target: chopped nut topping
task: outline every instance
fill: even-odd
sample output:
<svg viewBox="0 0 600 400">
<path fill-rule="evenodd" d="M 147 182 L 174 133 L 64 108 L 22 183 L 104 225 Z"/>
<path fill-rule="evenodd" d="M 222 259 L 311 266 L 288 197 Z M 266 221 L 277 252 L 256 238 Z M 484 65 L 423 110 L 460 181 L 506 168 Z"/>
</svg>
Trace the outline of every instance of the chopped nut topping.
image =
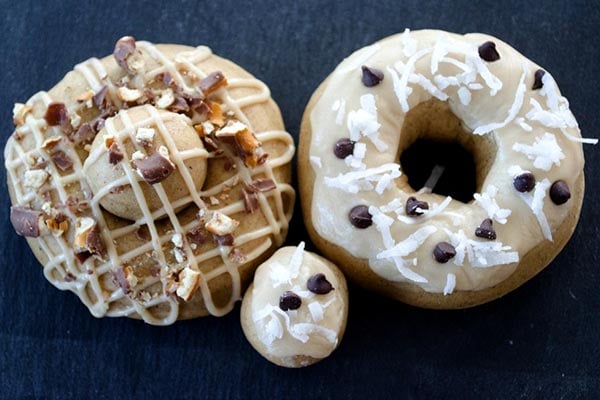
<svg viewBox="0 0 600 400">
<path fill-rule="evenodd" d="M 208 232 L 221 236 L 225 235 L 230 234 L 239 226 L 239 222 L 220 212 L 216 211 L 211 214 L 210 219 L 206 222 L 205 227 Z"/>
<path fill-rule="evenodd" d="M 41 148 L 46 151 L 52 150 L 52 149 L 62 141 L 62 137 L 58 136 L 56 136 L 47 139 L 43 142 Z"/>
<path fill-rule="evenodd" d="M 23 181 L 24 186 L 30 188 L 34 189 L 38 189 L 45 183 L 49 176 L 49 175 L 45 170 L 41 169 L 36 169 L 34 170 L 29 170 L 25 172 L 24 177 L 24 183 Z"/>
<path fill-rule="evenodd" d="M 227 85 L 227 81 L 223 73 L 219 71 L 215 71 L 210 74 L 204 78 L 199 82 L 198 86 L 204 95 L 206 97 L 213 92 L 222 87 Z"/>
<path fill-rule="evenodd" d="M 211 205 L 218 205 L 220 203 L 218 199 L 214 196 L 210 196 L 209 198 Z"/>
<path fill-rule="evenodd" d="M 197 290 L 199 286 L 200 280 L 200 272 L 195 271 L 188 267 L 185 267 L 179 274 L 179 286 L 176 291 L 177 296 L 187 302 L 191 299 Z"/>
<path fill-rule="evenodd" d="M 92 99 L 95 93 L 90 89 L 88 89 L 76 97 L 76 101 L 81 102 L 87 102 L 87 101 Z"/>
<path fill-rule="evenodd" d="M 134 89 L 130 89 L 126 87 L 120 87 L 117 92 L 118 97 L 123 101 L 129 102 L 133 102 L 141 98 L 143 94 L 140 90 Z"/>
<path fill-rule="evenodd" d="M 155 134 L 155 130 L 152 128 L 144 128 L 142 127 L 137 129 L 135 137 L 136 142 L 141 143 L 139 144 L 147 145 L 153 142 Z"/>
<path fill-rule="evenodd" d="M 235 263 L 242 263 L 246 261 L 247 260 L 247 256 L 242 252 L 242 250 L 236 247 L 231 250 L 228 255 L 229 260 Z"/>
<path fill-rule="evenodd" d="M 13 111 L 13 124 L 16 126 L 20 126 L 24 124 L 25 122 L 25 118 L 28 113 L 32 111 L 32 107 L 28 105 L 20 103 L 16 103 L 14 106 Z"/>
<path fill-rule="evenodd" d="M 113 54 L 118 65 L 130 74 L 134 74 L 143 68 L 144 64 L 143 59 L 139 53 L 136 54 L 136 46 L 135 39 L 130 36 L 125 36 L 117 41 Z"/>
<path fill-rule="evenodd" d="M 69 223 L 61 213 L 57 217 L 48 219 L 47 218 L 45 222 L 47 227 L 52 233 L 56 237 L 58 237 L 68 230 L 69 226 Z"/>
<path fill-rule="evenodd" d="M 159 98 L 155 103 L 156 107 L 160 108 L 165 109 L 171 105 L 175 100 L 174 94 L 172 89 L 167 89 L 162 92 L 160 97 Z"/>
<path fill-rule="evenodd" d="M 208 114 L 209 120 L 210 122 L 215 125 L 220 127 L 224 125 L 224 121 L 223 114 L 221 107 L 217 102 L 211 102 L 210 101 L 209 106 L 210 109 Z"/>
<path fill-rule="evenodd" d="M 229 121 L 226 125 L 218 130 L 215 134 L 216 138 L 231 137 L 235 137 L 238 132 L 248 131 L 248 127 L 240 121 Z"/>
<path fill-rule="evenodd" d="M 96 221 L 92 218 L 88 217 L 77 218 L 75 225 L 75 237 L 74 242 L 75 252 L 79 253 L 87 251 L 102 258 L 105 256 L 105 247 L 101 237 L 99 228 Z"/>
<path fill-rule="evenodd" d="M 132 288 L 138 284 L 138 280 L 134 273 L 132 268 L 129 266 L 119 266 L 114 272 L 114 276 L 116 283 L 120 286 L 122 290 L 125 294 L 129 294 Z"/>
<path fill-rule="evenodd" d="M 207 233 L 202 227 L 198 226 L 196 227 L 191 229 L 186 235 L 186 237 L 189 243 L 196 245 L 199 245 L 204 244 L 207 238 Z"/>
</svg>

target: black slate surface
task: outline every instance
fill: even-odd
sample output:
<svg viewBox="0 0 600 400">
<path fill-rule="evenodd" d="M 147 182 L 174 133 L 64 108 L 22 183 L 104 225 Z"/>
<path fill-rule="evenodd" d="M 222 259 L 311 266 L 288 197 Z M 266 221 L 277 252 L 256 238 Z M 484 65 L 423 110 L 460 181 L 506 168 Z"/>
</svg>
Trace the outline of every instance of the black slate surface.
<svg viewBox="0 0 600 400">
<path fill-rule="evenodd" d="M 567 247 L 543 273 L 516 291 L 495 302 L 469 310 L 446 312 L 421 310 L 388 300 L 351 286 L 351 307 L 346 335 L 337 351 L 324 362 L 302 370 L 281 369 L 262 359 L 245 340 L 239 324 L 239 307 L 224 318 L 205 318 L 158 329 L 130 319 L 94 319 L 74 295 L 56 290 L 47 282 L 24 240 L 14 234 L 8 220 L 9 203 L 6 188 L 0 189 L 0 398 L 367 398 L 566 398 L 598 398 L 600 391 L 600 279 L 598 260 L 599 147 L 586 146 L 586 200 L 577 230 Z M 0 129 L 3 144 L 12 131 L 11 114 L 13 102 L 23 102 L 36 91 L 52 87 L 75 64 L 89 57 L 110 54 L 115 40 L 127 33 L 150 41 L 210 45 L 215 52 L 240 64 L 268 84 L 279 104 L 289 131 L 297 138 L 303 108 L 313 90 L 342 59 L 356 49 L 405 28 L 436 28 L 463 33 L 477 31 L 499 36 L 554 74 L 586 136 L 597 137 L 600 124 L 598 97 L 600 69 L 600 3 L 588 1 L 551 2 L 527 1 L 355 1 L 334 2 L 302 1 L 202 2 L 188 1 L 56 2 L 2 0 L 0 22 Z M 289 244 L 307 239 L 299 211 L 292 221 Z"/>
</svg>

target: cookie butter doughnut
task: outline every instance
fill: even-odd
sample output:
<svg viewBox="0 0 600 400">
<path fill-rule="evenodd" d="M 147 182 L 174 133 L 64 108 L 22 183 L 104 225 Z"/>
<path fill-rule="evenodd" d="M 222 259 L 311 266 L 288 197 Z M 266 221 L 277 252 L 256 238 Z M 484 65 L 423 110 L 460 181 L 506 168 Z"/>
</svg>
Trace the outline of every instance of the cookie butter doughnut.
<svg viewBox="0 0 600 400">
<path fill-rule="evenodd" d="M 440 31 L 427 30 L 412 32 L 406 31 L 354 52 L 314 92 L 303 117 L 299 150 L 299 177 L 303 211 L 310 235 L 321 251 L 343 268 L 345 273 L 358 283 L 413 305 L 434 308 L 462 308 L 490 301 L 521 285 L 550 263 L 571 236 L 579 216 L 584 186 L 582 143 L 596 143 L 591 139 L 582 139 L 576 121 L 551 75 L 502 41 L 484 34 L 458 35 Z M 419 139 L 457 143 L 472 153 L 476 168 L 476 192 L 467 203 L 430 191 L 440 171 L 436 168 L 425 188 L 411 187 L 399 161 L 402 153 Z"/>
<path fill-rule="evenodd" d="M 348 294 L 344 276 L 334 264 L 319 256 L 304 250 L 304 241 L 297 247 L 287 247 L 280 249 L 257 269 L 253 283 L 247 291 L 242 302 L 241 317 L 242 328 L 251 345 L 264 357 L 275 364 L 286 367 L 301 367 L 310 365 L 330 355 L 339 344 L 345 330 L 348 308 Z"/>
<path fill-rule="evenodd" d="M 293 207 L 294 191 L 290 185 L 290 161 L 295 153 L 292 137 L 284 131 L 283 121 L 267 87 L 240 67 L 211 53 L 210 48 L 165 44 L 157 45 L 127 37 L 118 40 L 113 55 L 102 59 L 92 58 L 78 65 L 50 91 L 37 93 L 25 103 L 14 107 L 15 130 L 5 146 L 5 163 L 11 200 L 11 221 L 17 233 L 24 236 L 43 266 L 44 275 L 56 287 L 76 293 L 94 316 L 127 316 L 142 319 L 151 324 L 166 325 L 178 319 L 227 314 L 250 281 L 255 268 L 284 242 Z"/>
</svg>

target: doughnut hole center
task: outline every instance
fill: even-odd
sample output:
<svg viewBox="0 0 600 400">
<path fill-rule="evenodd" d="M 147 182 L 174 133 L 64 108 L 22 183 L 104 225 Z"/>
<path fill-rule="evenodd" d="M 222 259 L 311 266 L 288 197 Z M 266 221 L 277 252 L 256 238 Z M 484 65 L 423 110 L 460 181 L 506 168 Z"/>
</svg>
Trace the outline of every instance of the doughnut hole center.
<svg viewBox="0 0 600 400">
<path fill-rule="evenodd" d="M 398 158 L 403 172 L 401 180 L 402 189 L 410 193 L 417 192 L 424 187 L 436 166 L 443 166 L 443 171 L 432 191 L 437 194 L 450 197 L 464 203 L 473 201 L 473 194 L 482 191 L 482 186 L 496 156 L 497 146 L 492 135 L 479 136 L 474 134 L 464 126 L 460 119 L 452 112 L 448 103 L 433 99 L 418 105 L 407 113 L 401 130 Z"/>
</svg>

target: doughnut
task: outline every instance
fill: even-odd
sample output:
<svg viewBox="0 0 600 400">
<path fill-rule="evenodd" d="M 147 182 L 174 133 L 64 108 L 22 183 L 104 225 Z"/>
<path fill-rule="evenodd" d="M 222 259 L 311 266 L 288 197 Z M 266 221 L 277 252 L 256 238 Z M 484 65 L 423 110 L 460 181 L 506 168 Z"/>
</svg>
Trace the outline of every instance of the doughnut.
<svg viewBox="0 0 600 400">
<path fill-rule="evenodd" d="M 460 35 L 435 30 L 405 31 L 360 49 L 344 60 L 315 91 L 303 115 L 299 147 L 299 186 L 302 208 L 309 235 L 321 252 L 340 266 L 348 277 L 362 286 L 419 307 L 441 309 L 464 308 L 491 301 L 520 286 L 549 264 L 566 244 L 578 220 L 584 193 L 584 163 L 582 143 L 597 143 L 597 139 L 582 139 L 577 123 L 551 74 L 497 38 L 479 33 Z M 458 164 L 466 157 L 472 160 L 472 172 L 450 173 L 449 163 Z M 418 145 L 423 150 L 411 153 Z"/>
<path fill-rule="evenodd" d="M 266 359 L 280 366 L 294 368 L 311 365 L 327 357 L 337 348 L 344 334 L 348 310 L 348 293 L 344 275 L 333 263 L 313 253 L 304 250 L 305 245 L 303 241 L 296 247 L 289 246 L 279 249 L 268 260 L 258 267 L 253 281 L 243 298 L 240 316 L 243 331 L 250 344 Z"/>
<path fill-rule="evenodd" d="M 100 59 L 92 58 L 77 65 L 52 90 L 36 93 L 25 103 L 16 104 L 13 111 L 15 129 L 5 147 L 5 164 L 11 202 L 10 219 L 17 234 L 23 235 L 42 266 L 44 275 L 57 289 L 73 291 L 94 316 L 125 316 L 164 326 L 181 319 L 228 313 L 250 282 L 255 268 L 284 242 L 293 209 L 295 193 L 290 184 L 290 163 L 295 151 L 292 137 L 285 131 L 280 113 L 266 85 L 232 62 L 212 54 L 208 46 L 193 47 L 171 44 L 153 44 L 126 36 L 117 41 L 113 55 Z"/>
</svg>

